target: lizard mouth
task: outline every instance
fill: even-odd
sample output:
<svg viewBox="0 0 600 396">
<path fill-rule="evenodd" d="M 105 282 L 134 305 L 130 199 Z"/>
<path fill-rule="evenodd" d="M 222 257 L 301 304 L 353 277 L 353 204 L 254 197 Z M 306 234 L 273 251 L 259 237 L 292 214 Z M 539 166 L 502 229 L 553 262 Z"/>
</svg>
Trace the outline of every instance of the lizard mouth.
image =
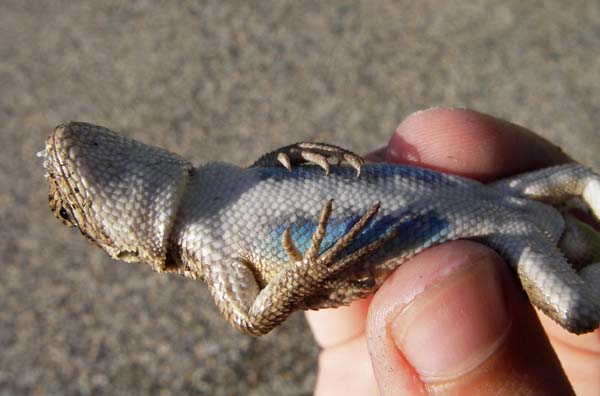
<svg viewBox="0 0 600 396">
<path fill-rule="evenodd" d="M 53 130 L 48 138 L 46 143 L 44 165 L 48 182 L 49 190 L 48 194 L 49 206 L 54 216 L 64 224 L 71 227 L 76 226 L 79 228 L 77 219 L 70 201 L 73 200 L 77 203 L 77 197 L 74 190 L 69 181 L 71 177 L 68 171 L 68 166 L 65 166 L 65 150 L 62 150 L 63 146 L 60 140 L 64 127 L 59 125 Z M 59 137 L 57 140 L 57 133 Z"/>
</svg>

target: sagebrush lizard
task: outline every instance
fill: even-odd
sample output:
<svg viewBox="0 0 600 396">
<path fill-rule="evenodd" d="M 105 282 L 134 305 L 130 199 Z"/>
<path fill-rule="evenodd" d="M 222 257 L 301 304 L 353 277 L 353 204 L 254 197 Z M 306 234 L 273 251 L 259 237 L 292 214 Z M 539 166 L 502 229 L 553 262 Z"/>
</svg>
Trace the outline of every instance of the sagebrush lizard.
<svg viewBox="0 0 600 396">
<path fill-rule="evenodd" d="M 217 162 L 195 168 L 181 156 L 126 138 L 100 126 L 72 121 L 54 128 L 43 151 L 51 211 L 67 225 L 78 227 L 81 233 L 115 259 L 146 262 L 157 272 L 172 272 L 205 281 L 220 311 L 238 330 L 258 335 L 269 332 L 295 310 L 336 307 L 373 293 L 391 272 L 406 260 L 433 245 L 456 239 L 469 239 L 485 243 L 499 252 L 513 268 L 533 304 L 572 333 L 590 332 L 600 323 L 600 264 L 597 232 L 567 214 L 564 205 L 586 206 L 596 218 L 600 218 L 600 177 L 582 165 L 568 164 L 526 173 L 486 185 L 465 178 L 397 164 L 366 164 L 359 156 L 333 145 L 306 142 L 288 146 L 266 155 L 247 168 Z M 327 158 L 334 157 L 347 164 L 330 165 Z"/>
</svg>

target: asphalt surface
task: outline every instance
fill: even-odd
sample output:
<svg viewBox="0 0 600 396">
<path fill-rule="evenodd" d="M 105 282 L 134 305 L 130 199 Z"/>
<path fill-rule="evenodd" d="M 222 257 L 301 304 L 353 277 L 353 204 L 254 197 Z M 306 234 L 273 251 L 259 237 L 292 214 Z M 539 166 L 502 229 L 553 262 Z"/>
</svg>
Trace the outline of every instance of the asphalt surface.
<svg viewBox="0 0 600 396">
<path fill-rule="evenodd" d="M 0 4 L 0 229 L 0 395 L 309 395 L 314 387 L 318 350 L 301 315 L 297 315 L 267 337 L 255 338 L 238 334 L 221 319 L 202 284 L 153 273 L 146 266 L 114 262 L 71 230 L 60 225 L 49 213 L 41 162 L 35 155 L 52 127 L 66 120 L 80 120 L 109 126 L 141 140 L 178 152 L 198 163 L 218 159 L 246 165 L 266 151 L 299 140 L 328 141 L 362 153 L 384 145 L 399 122 L 413 111 L 432 106 L 469 107 L 517 122 L 546 136 L 580 161 L 599 168 L 600 84 L 600 3 L 596 1 L 486 1 L 452 2 L 424 1 L 330 2 L 234 1 L 177 2 L 125 1 L 80 2 L 3 0 Z"/>
</svg>

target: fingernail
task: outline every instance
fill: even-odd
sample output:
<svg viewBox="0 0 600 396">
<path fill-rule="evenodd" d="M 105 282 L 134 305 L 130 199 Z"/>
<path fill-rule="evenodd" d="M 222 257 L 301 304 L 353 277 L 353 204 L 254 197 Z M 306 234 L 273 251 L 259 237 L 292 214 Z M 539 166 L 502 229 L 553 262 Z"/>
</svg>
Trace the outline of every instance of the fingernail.
<svg viewBox="0 0 600 396">
<path fill-rule="evenodd" d="M 476 261 L 448 275 L 435 284 L 427 288 L 399 312 L 390 322 L 393 339 L 396 345 L 424 382 L 433 383 L 454 379 L 476 368 L 498 349 L 506 335 L 510 326 L 510 318 L 507 308 L 503 286 L 506 278 L 489 256 L 480 256 Z"/>
</svg>

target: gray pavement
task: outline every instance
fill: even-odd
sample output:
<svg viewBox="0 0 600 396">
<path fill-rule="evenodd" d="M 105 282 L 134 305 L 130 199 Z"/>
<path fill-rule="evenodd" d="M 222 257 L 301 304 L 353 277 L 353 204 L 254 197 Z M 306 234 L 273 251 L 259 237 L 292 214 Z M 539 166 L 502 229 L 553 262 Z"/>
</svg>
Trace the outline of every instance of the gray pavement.
<svg viewBox="0 0 600 396">
<path fill-rule="evenodd" d="M 238 334 L 219 317 L 204 286 L 188 280 L 154 274 L 146 266 L 114 262 L 73 231 L 61 226 L 49 213 L 41 163 L 35 156 L 50 129 L 64 120 L 79 120 L 102 124 L 192 158 L 195 163 L 219 159 L 247 165 L 267 150 L 298 140 L 329 141 L 363 153 L 383 145 L 402 118 L 423 107 L 448 105 L 473 108 L 505 118 L 540 132 L 582 162 L 599 168 L 600 82 L 600 4 L 596 1 L 484 1 L 452 2 L 424 1 L 299 1 L 205 2 L 108 1 L 88 2 L 3 0 L 0 4 L 0 248 L 0 395 L 309 395 L 314 385 L 318 351 L 300 314 L 266 337 L 254 338 Z"/>
</svg>

